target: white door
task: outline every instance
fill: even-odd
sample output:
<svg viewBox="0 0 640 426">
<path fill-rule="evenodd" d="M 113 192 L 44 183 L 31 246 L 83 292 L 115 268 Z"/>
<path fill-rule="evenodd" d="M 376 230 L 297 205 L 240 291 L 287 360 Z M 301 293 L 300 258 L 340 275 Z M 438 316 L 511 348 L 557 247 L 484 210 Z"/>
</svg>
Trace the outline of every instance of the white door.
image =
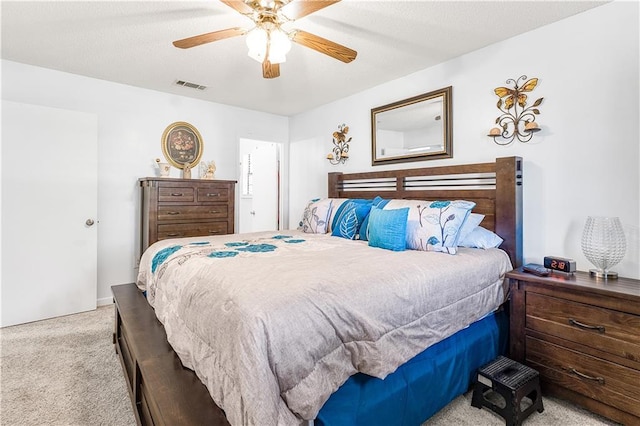
<svg viewBox="0 0 640 426">
<path fill-rule="evenodd" d="M 252 210 L 255 214 L 252 215 L 252 232 L 274 230 L 278 229 L 279 194 L 278 189 L 279 178 L 278 175 L 278 158 L 277 145 L 274 143 L 262 143 L 257 146 L 254 152 L 254 162 L 253 201 Z"/>
<path fill-rule="evenodd" d="M 2 100 L 2 213 L 2 236 L 0 326 L 7 326 L 95 309 L 97 297 L 97 115 L 12 102 Z"/>
<path fill-rule="evenodd" d="M 239 209 L 239 233 L 275 230 L 280 229 L 280 178 L 279 174 L 280 156 L 280 151 L 278 143 L 241 139 L 240 143 L 241 165 L 242 175 L 239 180 L 241 187 Z"/>
</svg>

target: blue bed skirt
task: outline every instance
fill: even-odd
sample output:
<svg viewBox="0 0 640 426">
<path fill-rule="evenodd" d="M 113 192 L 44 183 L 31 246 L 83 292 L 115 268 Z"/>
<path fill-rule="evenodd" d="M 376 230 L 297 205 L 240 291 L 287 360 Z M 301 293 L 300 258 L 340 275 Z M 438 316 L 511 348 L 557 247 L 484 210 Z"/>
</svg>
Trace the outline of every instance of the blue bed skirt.
<svg viewBox="0 0 640 426">
<path fill-rule="evenodd" d="M 509 326 L 507 313 L 503 310 L 488 316 L 427 349 L 403 365 L 383 380 L 359 373 L 349 378 L 329 399 L 321 409 L 315 421 L 315 425 L 326 426 L 385 425 L 417 426 L 424 422 L 458 396 L 467 391 L 475 378 L 475 373 L 478 368 L 506 352 Z"/>
</svg>

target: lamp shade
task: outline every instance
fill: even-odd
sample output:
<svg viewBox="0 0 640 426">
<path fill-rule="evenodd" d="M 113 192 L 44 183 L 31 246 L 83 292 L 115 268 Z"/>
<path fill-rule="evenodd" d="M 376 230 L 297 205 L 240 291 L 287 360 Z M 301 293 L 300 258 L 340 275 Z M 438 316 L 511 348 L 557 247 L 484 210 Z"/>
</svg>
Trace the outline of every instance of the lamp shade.
<svg viewBox="0 0 640 426">
<path fill-rule="evenodd" d="M 626 242 L 623 227 L 618 217 L 601 217 L 589 216 L 586 221 L 582 236 L 581 245 L 584 255 L 597 269 L 590 270 L 591 275 L 601 278 L 617 278 L 617 273 L 610 271 L 610 269 L 619 263 L 624 257 L 626 250 Z"/>
<path fill-rule="evenodd" d="M 291 47 L 291 42 L 289 38 L 285 33 L 278 29 L 271 31 L 270 36 L 270 44 L 269 59 L 272 64 L 282 63 L 286 61 L 286 54 L 290 51 Z"/>
<path fill-rule="evenodd" d="M 291 50 L 291 42 L 287 34 L 278 28 L 271 30 L 266 30 L 261 27 L 256 27 L 247 34 L 246 43 L 249 49 L 248 56 L 257 61 L 262 63 L 266 58 L 273 64 L 278 64 L 286 61 L 286 54 Z M 268 52 L 267 58 L 267 47 L 269 47 Z"/>
<path fill-rule="evenodd" d="M 266 55 L 267 45 L 269 37 L 267 32 L 263 28 L 257 27 L 250 31 L 247 35 L 246 40 L 247 47 L 249 47 L 248 56 L 257 61 L 261 63 L 264 61 Z"/>
</svg>

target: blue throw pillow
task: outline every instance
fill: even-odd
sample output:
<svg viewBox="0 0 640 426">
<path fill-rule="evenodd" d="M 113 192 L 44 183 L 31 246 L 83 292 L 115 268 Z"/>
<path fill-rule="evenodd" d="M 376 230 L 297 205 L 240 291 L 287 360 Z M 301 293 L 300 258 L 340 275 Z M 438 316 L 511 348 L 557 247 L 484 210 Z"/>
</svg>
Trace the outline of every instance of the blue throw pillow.
<svg viewBox="0 0 640 426">
<path fill-rule="evenodd" d="M 367 229 L 368 229 L 369 215 L 367 215 L 364 219 L 360 227 L 359 234 L 361 240 L 366 241 L 368 240 Z M 372 207 L 375 206 L 381 209 L 391 200 L 382 199 L 380 196 L 376 196 L 371 203 Z"/>
<path fill-rule="evenodd" d="M 355 239 L 362 223 L 369 213 L 371 206 L 371 202 L 366 200 L 349 200 L 340 206 L 332 225 L 332 235 L 335 236 L 348 239 Z"/>
<path fill-rule="evenodd" d="M 369 238 L 368 242 L 369 246 L 381 248 L 396 251 L 404 251 L 406 248 L 406 231 L 409 208 L 404 208 L 392 210 L 382 210 L 380 207 L 373 206 L 369 215 L 368 234 Z"/>
</svg>

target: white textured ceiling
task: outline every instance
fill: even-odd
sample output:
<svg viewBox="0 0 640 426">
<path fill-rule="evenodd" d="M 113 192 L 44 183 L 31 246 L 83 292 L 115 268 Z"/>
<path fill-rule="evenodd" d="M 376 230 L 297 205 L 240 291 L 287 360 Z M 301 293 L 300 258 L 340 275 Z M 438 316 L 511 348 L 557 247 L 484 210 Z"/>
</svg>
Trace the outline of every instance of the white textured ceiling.
<svg viewBox="0 0 640 426">
<path fill-rule="evenodd" d="M 578 1 L 370 1 L 344 0 L 287 25 L 286 29 L 299 28 L 352 48 L 358 52 L 357 60 L 346 64 L 295 43 L 281 69 L 281 77 L 272 80 L 262 79 L 261 65 L 248 57 L 244 36 L 219 41 L 185 50 L 174 48 L 172 41 L 204 33 L 238 26 L 250 29 L 252 21 L 217 0 L 197 1 L 42 1 L 3 1 L 1 5 L 2 58 L 14 61 L 144 88 L 277 114 L 290 116 L 425 68 L 595 7 L 606 2 Z M 183 80 L 208 87 L 203 91 L 175 85 L 176 80 Z"/>
</svg>

